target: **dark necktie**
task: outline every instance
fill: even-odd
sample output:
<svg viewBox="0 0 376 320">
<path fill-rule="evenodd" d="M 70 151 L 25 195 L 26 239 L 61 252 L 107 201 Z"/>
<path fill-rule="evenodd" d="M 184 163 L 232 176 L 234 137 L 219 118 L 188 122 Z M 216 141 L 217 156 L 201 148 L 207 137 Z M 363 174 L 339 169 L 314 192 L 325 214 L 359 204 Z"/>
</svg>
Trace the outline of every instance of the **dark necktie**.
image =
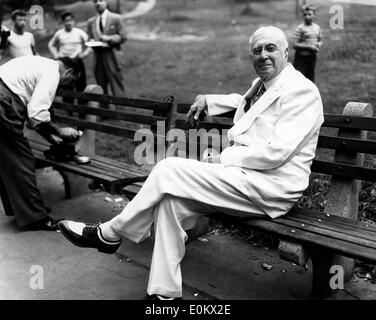
<svg viewBox="0 0 376 320">
<path fill-rule="evenodd" d="M 253 104 L 255 104 L 258 99 L 263 95 L 266 90 L 266 89 L 263 83 L 262 83 L 259 88 L 258 90 L 254 96 L 250 98 L 246 98 L 246 103 L 244 107 L 244 112 L 247 112 Z"/>
<path fill-rule="evenodd" d="M 99 21 L 99 28 L 101 33 L 103 33 L 104 29 L 103 28 L 102 16 L 100 16 Z"/>
</svg>

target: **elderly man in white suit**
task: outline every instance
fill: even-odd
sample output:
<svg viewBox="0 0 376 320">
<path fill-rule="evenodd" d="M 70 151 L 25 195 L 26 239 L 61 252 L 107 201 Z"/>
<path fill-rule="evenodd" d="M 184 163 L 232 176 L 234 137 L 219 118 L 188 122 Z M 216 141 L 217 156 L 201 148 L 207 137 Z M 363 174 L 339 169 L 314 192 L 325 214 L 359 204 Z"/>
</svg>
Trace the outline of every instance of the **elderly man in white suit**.
<svg viewBox="0 0 376 320">
<path fill-rule="evenodd" d="M 250 57 L 256 72 L 259 76 L 245 95 L 232 94 L 228 95 L 201 95 L 196 98 L 187 116 L 197 119 L 200 113 L 205 111 L 210 115 L 220 114 L 235 108 L 234 126 L 228 132 L 230 146 L 219 155 L 208 162 L 179 158 L 168 158 L 159 162 L 152 171 L 140 191 L 121 213 L 109 221 L 99 225 L 64 220 L 59 223 L 60 230 L 76 246 L 97 248 L 101 252 L 113 253 L 119 248 L 122 236 L 138 243 L 149 236 L 152 224 L 155 228 L 155 242 L 146 299 L 178 299 L 182 297 L 182 279 L 180 265 L 185 253 L 186 231 L 192 228 L 200 215 L 218 211 L 237 216 L 253 218 L 266 215 L 272 218 L 278 217 L 288 212 L 297 201 L 309 183 L 310 167 L 315 154 L 320 127 L 323 121 L 323 108 L 319 92 L 316 86 L 293 67 L 288 61 L 288 45 L 283 31 L 275 27 L 260 27 L 250 38 Z"/>
</svg>

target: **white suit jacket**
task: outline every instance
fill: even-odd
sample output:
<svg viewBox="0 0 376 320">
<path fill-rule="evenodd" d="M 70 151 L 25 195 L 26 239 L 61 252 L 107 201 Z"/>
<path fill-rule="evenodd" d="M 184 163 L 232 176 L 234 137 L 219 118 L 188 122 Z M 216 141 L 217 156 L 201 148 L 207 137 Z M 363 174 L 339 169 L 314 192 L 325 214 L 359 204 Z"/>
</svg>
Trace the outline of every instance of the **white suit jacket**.
<svg viewBox="0 0 376 320">
<path fill-rule="evenodd" d="M 244 181 L 240 181 L 247 191 L 252 204 L 256 206 L 259 210 L 273 218 L 287 213 L 300 197 L 309 184 L 310 167 L 315 154 L 320 127 L 324 120 L 322 103 L 319 91 L 311 81 L 307 79 L 290 64 L 289 64 L 278 76 L 265 84 L 267 89 L 260 99 L 244 114 L 245 98 L 252 97 L 258 87 L 260 79 L 256 79 L 250 89 L 242 96 L 238 94 L 222 95 L 206 95 L 209 116 L 217 115 L 235 108 L 234 125 L 228 132 L 228 140 L 234 141 L 233 145 L 223 150 L 220 156 L 221 163 L 226 166 L 238 167 L 244 174 Z"/>
</svg>

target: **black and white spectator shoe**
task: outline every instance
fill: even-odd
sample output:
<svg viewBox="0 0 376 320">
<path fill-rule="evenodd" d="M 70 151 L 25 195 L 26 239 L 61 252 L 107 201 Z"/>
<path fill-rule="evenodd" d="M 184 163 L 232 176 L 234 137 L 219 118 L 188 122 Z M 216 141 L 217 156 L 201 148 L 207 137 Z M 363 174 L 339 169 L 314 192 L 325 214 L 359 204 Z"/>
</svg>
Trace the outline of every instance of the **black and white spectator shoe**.
<svg viewBox="0 0 376 320">
<path fill-rule="evenodd" d="M 113 241 L 105 239 L 102 234 L 99 224 L 87 224 L 80 222 L 76 222 L 67 220 L 63 220 L 58 222 L 58 227 L 64 236 L 71 242 L 75 245 L 81 247 L 95 248 L 101 252 L 110 254 L 115 253 L 121 244 L 121 240 Z"/>
</svg>

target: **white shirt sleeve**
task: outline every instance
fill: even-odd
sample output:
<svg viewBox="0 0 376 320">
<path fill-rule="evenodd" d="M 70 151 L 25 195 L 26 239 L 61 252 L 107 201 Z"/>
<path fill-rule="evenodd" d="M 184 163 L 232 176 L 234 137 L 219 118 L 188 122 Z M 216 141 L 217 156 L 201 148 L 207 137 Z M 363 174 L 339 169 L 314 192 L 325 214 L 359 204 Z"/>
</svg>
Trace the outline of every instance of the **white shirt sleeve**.
<svg viewBox="0 0 376 320">
<path fill-rule="evenodd" d="M 47 122 L 51 120 L 49 109 L 50 108 L 56 93 L 57 88 L 59 83 L 60 77 L 58 69 L 58 65 L 56 65 L 57 70 L 52 68 L 47 70 L 42 71 L 37 78 L 35 87 L 33 93 L 29 102 L 27 106 L 28 114 L 29 119 L 33 119 L 42 122 Z"/>
<path fill-rule="evenodd" d="M 87 42 L 88 40 L 88 34 L 84 31 L 81 29 L 77 29 L 79 30 L 79 34 L 81 38 L 83 43 Z"/>
</svg>

